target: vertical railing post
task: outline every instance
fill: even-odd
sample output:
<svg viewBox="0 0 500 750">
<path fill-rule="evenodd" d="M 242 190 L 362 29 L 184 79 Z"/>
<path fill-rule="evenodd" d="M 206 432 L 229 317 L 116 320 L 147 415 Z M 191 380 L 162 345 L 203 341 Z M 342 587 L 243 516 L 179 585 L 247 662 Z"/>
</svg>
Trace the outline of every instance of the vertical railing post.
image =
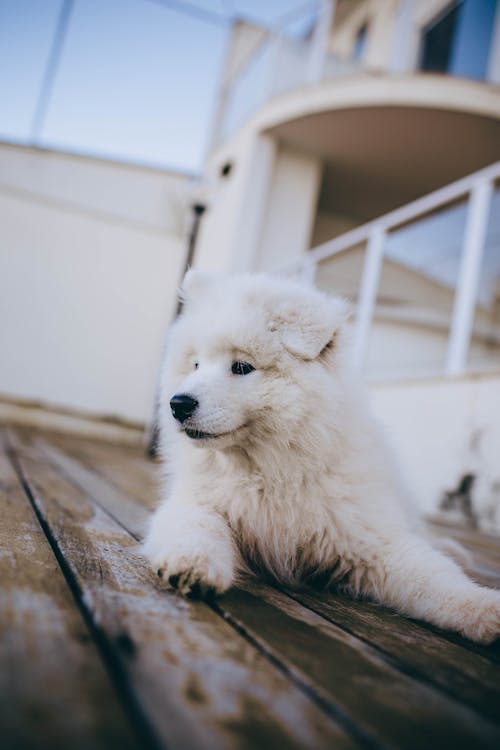
<svg viewBox="0 0 500 750">
<path fill-rule="evenodd" d="M 471 190 L 467 214 L 463 245 L 452 316 L 446 364 L 446 375 L 460 375 L 465 371 L 474 319 L 479 280 L 489 215 L 493 185 L 491 181 L 481 180 Z"/>
<path fill-rule="evenodd" d="M 414 20 L 415 0 L 400 0 L 396 18 L 395 26 L 393 36 L 390 69 L 392 73 L 400 73 L 408 71 L 412 67 L 411 52 L 411 43 L 414 24 Z"/>
<path fill-rule="evenodd" d="M 319 4 L 319 14 L 316 26 L 313 32 L 309 58 L 306 69 L 306 83 L 314 84 L 320 82 L 323 76 L 328 47 L 329 37 L 335 13 L 336 5 L 336 0 L 321 0 Z"/>
<path fill-rule="evenodd" d="M 500 84 L 500 3 L 497 3 L 490 45 L 490 50 L 486 80 L 491 83 L 496 84 Z"/>
<path fill-rule="evenodd" d="M 372 231 L 368 240 L 360 287 L 355 329 L 353 351 L 352 350 L 354 366 L 362 367 L 366 357 L 370 330 L 372 322 L 378 288 L 386 235 L 386 230 L 381 226 L 376 226 Z"/>
</svg>

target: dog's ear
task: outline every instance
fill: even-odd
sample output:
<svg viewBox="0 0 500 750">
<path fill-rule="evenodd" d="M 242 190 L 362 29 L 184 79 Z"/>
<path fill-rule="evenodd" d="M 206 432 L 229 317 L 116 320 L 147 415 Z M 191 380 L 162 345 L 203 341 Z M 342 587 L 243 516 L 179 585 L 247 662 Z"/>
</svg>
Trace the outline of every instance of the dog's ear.
<svg viewBox="0 0 500 750">
<path fill-rule="evenodd" d="M 179 297 L 185 303 L 203 293 L 203 291 L 212 285 L 214 281 L 214 275 L 203 271 L 193 269 L 189 269 L 185 275 L 180 288 Z"/>
<path fill-rule="evenodd" d="M 324 298 L 292 306 L 282 308 L 274 319 L 272 326 L 279 332 L 283 346 L 292 354 L 302 359 L 309 360 L 316 359 L 321 353 L 334 339 L 338 330 L 348 318 L 347 305 L 341 300 Z"/>
</svg>

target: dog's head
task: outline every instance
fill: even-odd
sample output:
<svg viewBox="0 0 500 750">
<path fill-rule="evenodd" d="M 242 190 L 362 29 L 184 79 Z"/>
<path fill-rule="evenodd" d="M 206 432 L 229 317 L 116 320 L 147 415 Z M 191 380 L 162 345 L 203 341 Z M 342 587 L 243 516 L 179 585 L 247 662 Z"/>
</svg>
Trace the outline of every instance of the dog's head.
<svg viewBox="0 0 500 750">
<path fill-rule="evenodd" d="M 186 276 L 182 288 L 183 312 L 171 330 L 167 344 L 163 398 L 168 400 L 171 413 L 170 424 L 195 444 L 221 449 L 236 445 L 264 444 L 272 436 L 279 436 L 286 443 L 295 430 L 308 430 L 308 425 L 322 414 L 333 394 L 335 377 L 342 365 L 342 338 L 347 315 L 344 303 L 298 283 L 261 274 L 237 275 L 210 275 L 191 270 Z"/>
</svg>

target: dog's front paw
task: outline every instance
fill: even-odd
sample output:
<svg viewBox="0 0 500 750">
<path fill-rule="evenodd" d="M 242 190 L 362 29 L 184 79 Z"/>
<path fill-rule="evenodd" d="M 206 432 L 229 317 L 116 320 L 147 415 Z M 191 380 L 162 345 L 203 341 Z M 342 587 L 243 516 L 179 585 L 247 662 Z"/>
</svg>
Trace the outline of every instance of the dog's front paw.
<svg viewBox="0 0 500 750">
<path fill-rule="evenodd" d="M 183 595 L 195 598 L 210 598 L 229 589 L 234 581 L 234 573 L 232 567 L 227 561 L 219 560 L 210 560 L 201 555 L 193 557 L 168 558 L 156 565 L 156 571 L 159 577 L 167 581 L 169 585 Z"/>
<path fill-rule="evenodd" d="M 176 541 L 171 537 L 167 539 L 153 527 L 143 545 L 142 550 L 154 571 L 173 588 L 186 596 L 197 596 L 205 598 L 222 593 L 231 587 L 234 581 L 234 559 L 231 546 L 220 539 L 203 538 L 184 532 Z"/>
<path fill-rule="evenodd" d="M 488 645 L 500 638 L 500 593 L 492 590 L 482 589 L 481 594 L 474 600 L 464 606 L 462 614 L 463 618 L 460 630 L 461 634 L 467 638 L 481 644 Z"/>
<path fill-rule="evenodd" d="M 220 515 L 192 506 L 183 507 L 168 503 L 158 509 L 153 518 L 142 547 L 142 552 L 148 559 L 154 571 L 164 580 L 183 595 L 200 596 L 223 593 L 233 585 L 238 562 L 235 546 L 229 528 Z"/>
</svg>

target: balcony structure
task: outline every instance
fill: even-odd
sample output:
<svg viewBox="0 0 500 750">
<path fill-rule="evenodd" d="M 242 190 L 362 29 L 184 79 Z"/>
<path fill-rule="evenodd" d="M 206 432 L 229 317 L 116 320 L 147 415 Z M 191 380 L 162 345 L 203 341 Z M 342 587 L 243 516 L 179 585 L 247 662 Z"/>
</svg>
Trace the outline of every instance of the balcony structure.
<svg viewBox="0 0 500 750">
<path fill-rule="evenodd" d="M 498 164 L 500 157 L 500 4 L 494 0 L 383 0 L 340 1 L 309 5 L 316 11 L 302 27 L 293 17 L 271 32 L 241 23 L 235 25 L 222 84 L 213 138 L 199 197 L 206 207 L 194 261 L 196 267 L 228 271 L 261 270 L 300 274 L 326 291 L 348 298 L 352 304 L 355 333 L 354 357 L 369 382 L 374 409 L 396 445 L 417 507 L 424 512 L 437 508 L 443 493 L 457 486 L 465 475 L 474 474 L 473 502 L 485 528 L 500 529 L 500 478 L 497 455 L 500 438 L 500 321 L 498 317 L 500 280 L 500 209 Z"/>
<path fill-rule="evenodd" d="M 292 37 L 297 19 L 288 19 L 283 28 L 270 34 L 241 23 L 235 27 L 222 86 L 212 148 L 206 166 L 203 193 L 207 206 L 195 263 L 206 268 L 275 270 L 302 259 L 313 248 L 500 160 L 500 12 L 491 0 L 469 3 L 392 1 L 322 3 L 310 29 Z M 408 283 L 415 281 L 415 264 L 422 267 L 423 255 L 413 260 L 409 257 Z M 430 246 L 440 243 L 428 229 L 420 234 Z M 455 245 L 460 231 L 459 210 L 452 231 Z M 425 257 L 429 268 L 437 256 L 429 250 Z M 340 283 L 329 287 L 330 291 L 344 293 Z"/>
</svg>

